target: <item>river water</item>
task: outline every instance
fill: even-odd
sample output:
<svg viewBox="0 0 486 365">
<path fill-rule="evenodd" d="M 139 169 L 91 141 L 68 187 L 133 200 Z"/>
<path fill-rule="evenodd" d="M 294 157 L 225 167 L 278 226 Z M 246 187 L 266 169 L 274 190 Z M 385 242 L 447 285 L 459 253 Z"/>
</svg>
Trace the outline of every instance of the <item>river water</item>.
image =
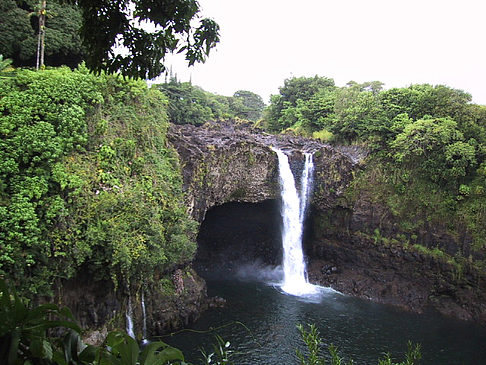
<svg viewBox="0 0 486 365">
<path fill-rule="evenodd" d="M 486 329 L 473 324 L 446 318 L 435 313 L 417 314 L 403 311 L 396 308 L 346 296 L 333 291 L 324 291 L 320 298 L 306 299 L 282 293 L 278 286 L 254 280 L 242 280 L 227 274 L 206 276 L 209 294 L 227 299 L 226 307 L 208 310 L 190 329 L 206 331 L 212 327 L 215 331 L 203 333 L 185 332 L 163 340 L 183 350 L 189 361 L 201 364 L 199 348 L 210 350 L 215 341 L 212 333 L 216 333 L 231 344 L 230 348 L 235 351 L 233 358 L 235 364 L 299 364 L 294 350 L 303 348 L 296 325 L 313 323 L 318 327 L 325 344 L 332 343 L 338 347 L 341 357 L 354 359 L 355 364 L 376 364 L 385 352 L 390 352 L 396 360 L 403 360 L 402 356 L 407 347 L 407 341 L 421 344 L 423 357 L 421 364 L 486 364 Z M 245 325 L 235 324 L 237 320 Z"/>
</svg>

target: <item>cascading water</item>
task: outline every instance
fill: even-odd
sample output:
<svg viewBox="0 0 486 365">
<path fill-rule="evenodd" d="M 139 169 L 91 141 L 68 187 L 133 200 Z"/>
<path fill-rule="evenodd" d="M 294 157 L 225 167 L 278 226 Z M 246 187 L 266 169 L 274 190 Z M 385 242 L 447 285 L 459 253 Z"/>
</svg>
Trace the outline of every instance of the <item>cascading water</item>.
<svg viewBox="0 0 486 365">
<path fill-rule="evenodd" d="M 300 198 L 297 191 L 293 174 L 290 168 L 289 161 L 287 155 L 278 149 L 272 148 L 277 154 L 279 162 L 279 179 L 281 190 L 281 196 L 282 202 L 281 213 L 283 221 L 282 234 L 283 256 L 283 266 L 284 276 L 281 288 L 286 293 L 299 296 L 317 293 L 318 288 L 307 281 L 306 272 L 306 267 L 302 247 L 302 241 L 303 225 L 308 197 L 311 189 L 313 167 L 312 154 L 305 154 L 306 158 L 302 177 Z"/>
<path fill-rule="evenodd" d="M 128 306 L 126 314 L 126 331 L 130 337 L 135 338 L 133 321 L 132 316 L 133 318 L 133 313 L 130 295 L 128 301 Z"/>
<path fill-rule="evenodd" d="M 141 298 L 142 317 L 143 318 L 142 327 L 142 334 L 143 336 L 142 343 L 148 343 L 147 336 L 146 314 L 146 311 L 144 298 L 144 294 L 142 291 Z"/>
<path fill-rule="evenodd" d="M 312 190 L 313 176 L 314 169 L 313 156 L 311 153 L 305 153 L 305 162 L 301 180 L 300 208 L 299 220 L 302 227 L 304 223 L 307 209 L 307 202 L 309 197 Z"/>
</svg>

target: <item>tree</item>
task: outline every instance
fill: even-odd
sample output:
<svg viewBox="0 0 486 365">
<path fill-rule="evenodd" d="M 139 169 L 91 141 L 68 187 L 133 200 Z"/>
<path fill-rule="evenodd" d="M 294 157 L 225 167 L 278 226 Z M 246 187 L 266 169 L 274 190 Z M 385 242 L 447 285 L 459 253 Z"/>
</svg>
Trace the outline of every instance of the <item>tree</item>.
<svg viewBox="0 0 486 365">
<path fill-rule="evenodd" d="M 39 3 L 38 16 L 39 29 L 38 34 L 37 56 L 36 65 L 36 69 L 42 68 L 44 65 L 45 41 L 45 34 L 46 12 L 47 12 L 46 5 L 46 0 L 43 0 Z"/>
<path fill-rule="evenodd" d="M 474 140 L 465 141 L 463 133 L 459 130 L 456 122 L 448 118 L 436 118 L 428 117 L 406 125 L 403 130 L 390 144 L 391 152 L 394 159 L 404 167 L 410 170 L 418 170 L 432 181 L 447 183 L 452 186 L 457 185 L 458 180 L 466 175 L 470 170 L 476 166 L 475 144 Z"/>
<path fill-rule="evenodd" d="M 81 12 L 76 6 L 64 3 L 60 4 L 58 0 L 50 0 L 43 7 L 43 1 L 25 2 L 10 0 L 3 0 L 0 4 L 0 12 L 5 15 L 0 25 L 0 53 L 13 60 L 14 66 L 41 66 L 42 62 L 49 66 L 55 66 L 66 65 L 72 68 L 76 67 L 84 57 L 84 53 L 79 32 L 81 25 Z M 43 53 L 45 62 L 41 61 Z M 41 46 L 45 48 L 41 53 Z"/>
<path fill-rule="evenodd" d="M 202 88 L 195 86 L 188 82 L 179 82 L 174 78 L 168 83 L 161 84 L 154 86 L 167 95 L 169 102 L 169 118 L 171 123 L 178 124 L 186 124 L 201 125 L 210 120 L 218 119 L 230 116 L 230 102 L 228 97 L 218 96 L 205 91 Z"/>
<path fill-rule="evenodd" d="M 219 26 L 212 19 L 199 19 L 199 6 L 197 0 L 67 0 L 35 1 L 36 10 L 32 1 L 1 0 L 0 11 L 4 16 L 0 26 L 0 54 L 13 59 L 15 66 L 36 66 L 42 64 L 42 38 L 45 37 L 45 48 L 46 64 L 52 66 L 67 65 L 75 68 L 84 58 L 88 67 L 95 71 L 121 72 L 125 76 L 145 78 L 154 78 L 167 70 L 163 63 L 168 53 L 185 53 L 189 65 L 205 61 L 206 57 L 219 40 Z M 39 54 L 38 63 L 35 54 Z M 146 30 L 151 27 L 154 31 Z M 196 20 L 200 21 L 194 26 Z"/>
<path fill-rule="evenodd" d="M 199 3 L 195 0 L 86 0 L 68 0 L 73 3 L 77 3 L 82 12 L 82 20 L 81 35 L 87 51 L 86 63 L 88 67 L 96 72 L 104 70 L 110 72 L 119 72 L 127 76 L 152 79 L 164 72 L 166 68 L 163 63 L 168 53 L 185 53 L 186 59 L 191 66 L 196 62 L 204 62 L 206 57 L 219 40 L 219 27 L 216 22 L 208 18 L 200 19 L 199 24 L 193 26 L 195 20 L 199 19 Z M 152 26 L 155 31 L 149 31 L 144 24 Z M 121 52 L 119 47 L 123 47 L 126 52 Z"/>
<path fill-rule="evenodd" d="M 268 129 L 277 132 L 289 128 L 300 120 L 301 107 L 308 102 L 317 94 L 326 91 L 331 91 L 335 90 L 334 80 L 326 77 L 316 76 L 312 77 L 303 77 L 286 79 L 283 87 L 279 87 L 279 95 L 272 95 L 270 106 L 266 110 L 264 119 Z"/>
<path fill-rule="evenodd" d="M 336 98 L 335 109 L 336 119 L 335 124 L 331 127 L 331 131 L 340 139 L 350 142 L 359 139 L 366 140 L 373 136 L 378 135 L 387 131 L 389 127 L 387 118 L 385 118 L 376 90 L 376 86 L 370 86 L 377 82 L 370 83 L 358 84 L 354 82 L 349 82 L 347 86 L 338 90 Z"/>
<path fill-rule="evenodd" d="M 250 120 L 255 121 L 261 118 L 262 112 L 265 106 L 265 105 L 261 97 L 257 94 L 250 91 L 244 90 L 240 90 L 233 93 L 234 107 L 239 106 L 238 110 L 233 110 L 236 116 Z"/>
<path fill-rule="evenodd" d="M 380 95 L 380 99 L 383 104 L 389 118 L 394 118 L 397 114 L 406 113 L 414 120 L 420 119 L 427 115 L 435 117 L 449 117 L 460 123 L 469 119 L 471 114 L 468 112 L 471 95 L 461 90 L 454 89 L 443 85 L 434 86 L 427 84 L 413 85 L 407 88 L 394 88 L 384 91 Z"/>
</svg>

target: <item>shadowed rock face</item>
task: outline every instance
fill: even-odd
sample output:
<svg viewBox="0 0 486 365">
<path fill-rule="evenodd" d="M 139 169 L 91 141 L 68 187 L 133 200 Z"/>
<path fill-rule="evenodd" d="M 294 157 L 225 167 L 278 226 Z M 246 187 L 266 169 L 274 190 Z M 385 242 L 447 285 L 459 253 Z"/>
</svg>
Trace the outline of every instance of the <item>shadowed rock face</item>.
<svg viewBox="0 0 486 365">
<path fill-rule="evenodd" d="M 198 250 L 196 259 L 199 265 L 215 268 L 215 265 L 223 270 L 233 270 L 241 266 L 259 262 L 263 265 L 278 266 L 281 262 L 282 252 L 280 230 L 281 223 L 280 212 L 280 204 L 275 200 L 267 200 L 259 203 L 227 203 L 210 209 L 201 225 L 198 236 Z"/>
<path fill-rule="evenodd" d="M 278 159 L 271 146 L 289 152 L 291 165 L 294 171 L 300 171 L 304 160 L 303 152 L 314 152 L 315 176 L 315 191 L 313 203 L 319 209 L 327 209 L 335 206 L 352 178 L 352 172 L 358 165 L 359 158 L 353 157 L 353 153 L 340 150 L 313 140 L 284 135 L 272 135 L 253 130 L 247 124 L 220 123 L 199 127 L 184 125 L 180 126 L 172 125 L 169 131 L 169 139 L 178 152 L 180 157 L 189 211 L 196 220 L 202 222 L 209 208 L 229 202 L 259 202 L 270 199 L 277 199 L 280 195 L 278 181 Z"/>
</svg>

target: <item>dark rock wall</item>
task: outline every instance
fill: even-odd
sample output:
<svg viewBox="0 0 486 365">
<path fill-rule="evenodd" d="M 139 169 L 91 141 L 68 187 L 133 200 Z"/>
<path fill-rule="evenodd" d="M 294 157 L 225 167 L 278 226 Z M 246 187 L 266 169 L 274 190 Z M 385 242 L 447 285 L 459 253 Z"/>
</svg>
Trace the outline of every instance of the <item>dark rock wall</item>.
<svg viewBox="0 0 486 365">
<path fill-rule="evenodd" d="M 123 306 L 122 302 L 115 292 L 112 281 L 95 281 L 86 275 L 82 275 L 75 278 L 64 281 L 58 289 L 57 295 L 57 299 L 59 303 L 70 308 L 74 316 L 82 328 L 100 328 L 115 320 L 116 313 L 120 312 Z"/>
<path fill-rule="evenodd" d="M 434 308 L 444 314 L 462 319 L 486 322 L 486 278 L 471 263 L 464 260 L 458 263 L 450 260 L 447 256 L 434 256 L 429 253 L 418 251 L 397 228 L 398 226 L 389 213 L 381 204 L 367 200 L 364 195 L 351 204 L 347 202 L 325 210 L 314 208 L 310 223 L 311 228 L 305 248 L 309 263 L 308 267 L 310 280 L 323 285 L 328 285 L 344 293 L 421 312 L 428 308 Z M 448 247 L 451 253 L 456 251 L 458 246 L 448 234 L 438 226 L 431 228 L 429 232 L 418 233 L 417 238 L 418 242 L 425 242 L 432 238 L 434 242 L 441 242 L 443 247 Z"/>
<path fill-rule="evenodd" d="M 304 158 L 302 152 L 314 152 L 315 160 L 316 186 L 317 191 L 315 204 L 323 209 L 334 206 L 351 180 L 353 167 L 356 165 L 350 153 L 341 151 L 313 140 L 283 135 L 269 135 L 259 131 L 254 131 L 246 125 L 218 123 L 202 127 L 171 125 L 168 135 L 171 142 L 178 152 L 180 158 L 189 211 L 196 220 L 202 222 L 206 213 L 211 207 L 229 202 L 258 202 L 281 197 L 278 179 L 278 159 L 271 147 L 275 147 L 289 152 L 291 166 L 296 171 L 301 168 Z"/>
<path fill-rule="evenodd" d="M 136 287 L 115 289 L 111 281 L 95 281 L 87 277 L 80 277 L 66 281 L 59 287 L 57 301 L 61 304 L 70 308 L 81 327 L 88 330 L 86 338 L 88 343 L 99 344 L 103 341 L 108 331 L 117 328 L 127 328 L 126 317 L 129 299 L 132 307 L 132 315 L 135 335 L 141 341 L 143 334 L 142 292 L 145 304 L 147 332 L 148 336 L 160 334 L 181 328 L 196 320 L 209 304 L 207 296 L 205 281 L 190 267 L 177 269 L 169 275 L 159 276 L 155 273 L 157 284 L 149 287 Z"/>
</svg>

